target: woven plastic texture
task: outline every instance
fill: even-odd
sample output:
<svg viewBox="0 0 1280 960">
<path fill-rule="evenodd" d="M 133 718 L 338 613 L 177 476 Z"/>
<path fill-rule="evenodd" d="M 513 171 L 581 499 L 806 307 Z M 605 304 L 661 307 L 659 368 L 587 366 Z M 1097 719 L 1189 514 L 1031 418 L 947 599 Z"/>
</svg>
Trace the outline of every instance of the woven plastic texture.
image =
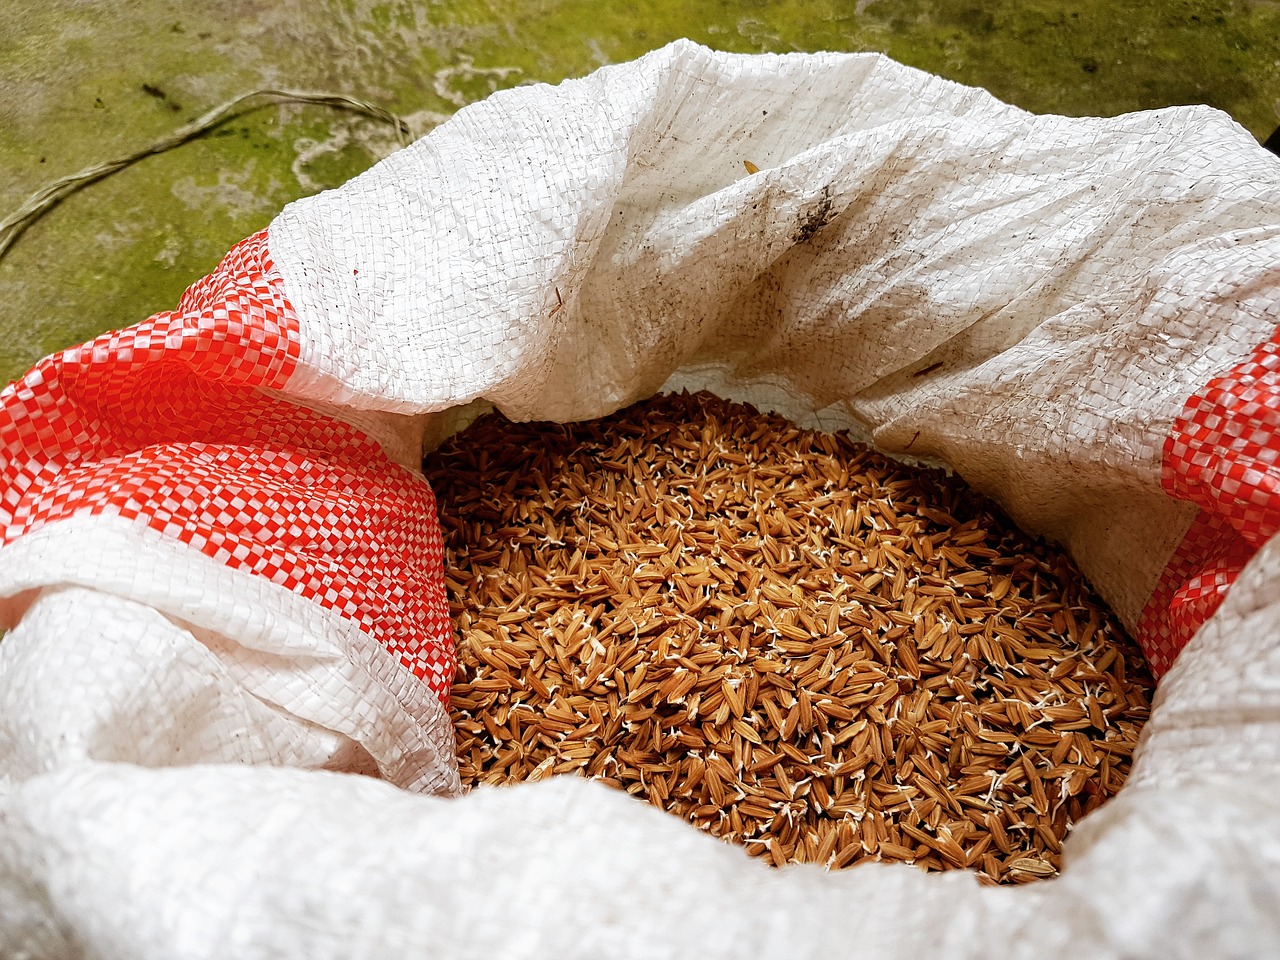
<svg viewBox="0 0 1280 960">
<path fill-rule="evenodd" d="M 367 434 L 336 418 L 290 403 L 269 391 L 287 384 L 298 357 L 298 321 L 284 294 L 263 233 L 233 248 L 214 273 L 189 289 L 176 310 L 48 358 L 0 395 L 4 547 L 0 552 L 0 580 L 7 580 L 11 623 L 37 589 L 62 584 L 98 585 L 110 574 L 122 595 L 155 603 L 188 630 L 216 632 L 223 661 L 243 667 L 269 653 L 280 657 L 268 703 L 280 710 L 306 716 L 356 698 L 364 715 L 332 726 L 370 744 L 398 724 L 408 740 L 373 758 L 388 776 L 408 787 L 457 790 L 450 729 L 443 708 L 455 663 L 443 584 L 442 547 L 433 498 L 423 479 L 396 463 Z M 109 664 L 83 675 L 77 658 L 63 663 L 42 647 L 29 654 L 47 681 L 19 683 L 23 665 L 0 675 L 10 692 L 0 737 L 15 758 L 40 752 L 17 730 L 42 727 L 64 734 L 70 719 L 56 685 L 86 683 L 97 701 L 135 701 L 144 678 Z M 273 594 L 266 608 L 285 621 L 316 605 L 340 623 L 345 653 L 330 652 L 331 637 L 296 640 L 286 648 L 240 631 L 240 608 L 262 603 L 262 590 Z M 260 704 L 242 717 L 211 708 L 202 740 L 241 741 L 259 718 Z M 352 660 L 367 660 L 362 690 L 334 698 L 335 671 L 348 672 Z M 155 567 L 163 565 L 167 583 L 180 582 L 189 595 L 183 604 L 155 597 Z M 29 622 L 0 651 L 0 660 L 22 656 Z M 130 756 L 142 762 L 167 762 L 180 755 L 138 749 Z M 188 644 L 198 664 L 214 640 L 192 636 Z M 83 622 L 113 624 L 106 607 Z M 101 601 L 75 593 L 82 614 Z M 234 571 L 251 585 L 249 594 L 230 582 Z M 203 686 L 202 667 L 193 667 L 193 683 Z M 47 752 L 36 766 L 65 759 Z"/>
<path fill-rule="evenodd" d="M 1107 119 L 1038 117 L 873 55 L 737 56 L 683 42 L 559 86 L 520 87 L 479 103 L 341 189 L 293 204 L 170 314 L 49 360 L 4 394 L 6 544 L 0 550 L 0 594 L 12 629 L 0 651 L 0 954 L 33 957 L 735 957 L 840 954 L 892 957 L 1264 956 L 1280 952 L 1280 669 L 1274 349 L 1280 265 L 1280 163 L 1220 112 L 1190 107 Z M 1129 786 L 1070 835 L 1062 877 L 1023 889 L 983 889 L 966 873 L 930 877 L 908 867 L 773 870 L 615 791 L 570 779 L 441 799 L 457 787 L 443 706 L 449 663 L 430 495 L 411 472 L 414 439 L 446 431 L 457 408 L 482 399 L 519 418 L 601 416 L 664 386 L 708 387 L 820 426 L 848 427 L 892 453 L 947 463 L 1000 501 L 1023 527 L 1062 541 L 1167 675 Z"/>
</svg>

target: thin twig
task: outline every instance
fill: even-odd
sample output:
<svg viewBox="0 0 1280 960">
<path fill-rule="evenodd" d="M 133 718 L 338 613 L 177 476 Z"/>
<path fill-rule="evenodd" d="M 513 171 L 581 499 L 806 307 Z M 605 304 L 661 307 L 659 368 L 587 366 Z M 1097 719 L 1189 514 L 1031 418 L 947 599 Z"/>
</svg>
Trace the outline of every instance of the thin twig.
<svg viewBox="0 0 1280 960">
<path fill-rule="evenodd" d="M 235 98 L 209 111 L 197 119 L 146 147 L 114 160 L 91 166 L 74 174 L 57 179 L 36 192 L 12 215 L 0 222 L 0 260 L 4 257 L 10 247 L 26 229 L 64 198 L 87 185 L 102 179 L 148 156 L 164 152 L 182 144 L 234 117 L 274 103 L 298 102 L 322 105 L 363 114 L 394 125 L 402 147 L 410 142 L 411 133 L 406 122 L 394 113 L 361 99 L 344 95 L 268 89 L 252 92 Z"/>
</svg>

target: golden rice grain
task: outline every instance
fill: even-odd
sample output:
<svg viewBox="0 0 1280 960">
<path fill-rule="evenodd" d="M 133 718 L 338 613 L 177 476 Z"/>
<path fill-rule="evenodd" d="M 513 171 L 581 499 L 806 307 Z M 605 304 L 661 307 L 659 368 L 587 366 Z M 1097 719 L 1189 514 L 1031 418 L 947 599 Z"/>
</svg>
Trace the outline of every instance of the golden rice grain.
<svg viewBox="0 0 1280 960">
<path fill-rule="evenodd" d="M 460 663 L 451 702 L 464 785 L 497 784 L 566 774 L 593 777 L 669 811 L 775 865 L 808 861 L 839 869 L 865 859 L 908 861 L 929 869 L 972 868 L 986 881 L 1020 883 L 1056 874 L 1065 833 L 1121 786 L 1148 706 L 1151 683 L 1139 655 L 1065 555 L 1020 533 L 988 502 L 943 473 L 906 467 L 836 435 L 804 431 L 777 417 L 703 394 L 659 397 L 602 420 L 572 425 L 515 424 L 485 416 L 428 458 L 425 470 L 438 496 Z"/>
</svg>

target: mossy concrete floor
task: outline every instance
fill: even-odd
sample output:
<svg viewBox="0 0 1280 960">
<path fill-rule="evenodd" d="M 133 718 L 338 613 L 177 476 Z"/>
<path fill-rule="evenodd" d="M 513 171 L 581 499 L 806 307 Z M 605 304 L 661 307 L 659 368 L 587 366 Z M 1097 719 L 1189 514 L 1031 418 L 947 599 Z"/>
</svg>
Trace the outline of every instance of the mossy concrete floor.
<svg viewBox="0 0 1280 960">
<path fill-rule="evenodd" d="M 406 115 L 420 135 L 455 109 L 500 87 L 581 75 L 604 63 L 631 59 L 680 36 L 734 51 L 875 50 L 953 80 L 985 87 L 1001 98 L 1036 112 L 1103 115 L 1194 102 L 1225 109 L 1260 139 L 1280 123 L 1280 3 L 1263 0 L 729 0 L 695 3 L 683 0 L 390 0 L 97 0 L 0 1 L 0 217 L 48 181 L 147 144 L 234 95 L 265 86 L 343 92 L 363 97 Z M 370 120 L 313 106 L 260 109 L 168 154 L 150 158 L 73 196 L 25 233 L 0 264 L 0 382 L 17 376 L 41 355 L 172 307 L 187 284 L 210 270 L 233 242 L 263 227 L 291 199 L 340 184 L 397 146 L 389 129 Z"/>
</svg>

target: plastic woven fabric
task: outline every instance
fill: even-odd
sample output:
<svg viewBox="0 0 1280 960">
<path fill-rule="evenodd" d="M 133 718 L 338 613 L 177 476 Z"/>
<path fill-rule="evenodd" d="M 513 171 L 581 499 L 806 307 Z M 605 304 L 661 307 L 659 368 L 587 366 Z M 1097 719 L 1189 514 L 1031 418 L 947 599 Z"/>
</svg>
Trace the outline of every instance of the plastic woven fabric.
<svg viewBox="0 0 1280 960">
<path fill-rule="evenodd" d="M 840 954 L 885 957 L 1265 956 L 1280 951 L 1280 578 L 1276 329 L 1280 319 L 1280 163 L 1220 112 L 1190 107 L 1106 119 L 1035 116 L 874 55 L 727 56 L 684 42 L 560 86 L 518 87 L 477 104 L 342 188 L 292 205 L 167 313 L 46 360 L 0 395 L 0 609 L 10 630 L 0 647 L 0 951 L 14 957 L 735 957 Z M 1023 528 L 1061 541 L 1166 675 L 1128 786 L 1070 835 L 1062 877 L 1020 889 L 982 889 L 972 876 L 872 865 L 833 875 L 805 866 L 776 871 L 604 786 L 564 779 L 459 797 L 445 700 L 453 665 L 433 500 L 416 467 L 422 441 L 448 430 L 461 406 L 484 399 L 518 419 L 598 417 L 664 387 L 703 387 L 783 412 L 808 426 L 847 427 L 892 454 L 944 462 L 1001 503 Z"/>
</svg>

